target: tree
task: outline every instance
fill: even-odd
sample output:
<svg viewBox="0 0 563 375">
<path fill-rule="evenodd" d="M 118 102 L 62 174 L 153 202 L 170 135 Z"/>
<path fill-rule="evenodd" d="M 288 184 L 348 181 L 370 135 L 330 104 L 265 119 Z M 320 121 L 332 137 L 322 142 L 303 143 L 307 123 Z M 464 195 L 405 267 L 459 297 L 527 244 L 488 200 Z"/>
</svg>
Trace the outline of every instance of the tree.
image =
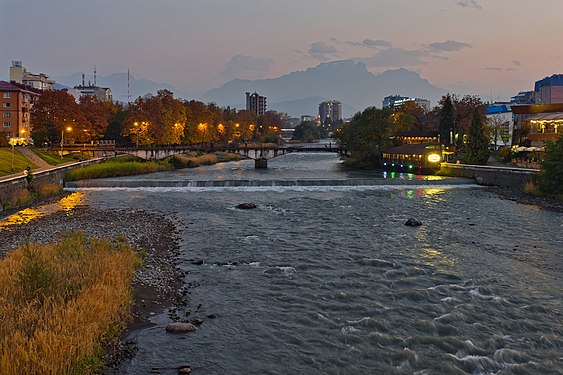
<svg viewBox="0 0 563 375">
<path fill-rule="evenodd" d="M 302 122 L 294 128 L 292 139 L 297 140 L 304 142 L 312 142 L 320 139 L 320 133 L 318 128 L 316 124 L 309 122 Z"/>
<path fill-rule="evenodd" d="M 440 101 L 441 109 L 439 119 L 439 126 L 438 126 L 440 137 L 440 143 L 447 146 L 454 144 L 453 136 L 454 132 L 454 108 L 451 95 L 449 93 Z"/>
<path fill-rule="evenodd" d="M 487 136 L 482 114 L 476 109 L 475 109 L 468 135 L 468 140 L 465 152 L 464 161 L 468 164 L 476 164 L 481 165 L 486 163 L 490 155 L 489 148 L 489 137 Z"/>
<path fill-rule="evenodd" d="M 472 95 L 465 95 L 462 99 L 458 99 L 454 94 L 452 100 L 454 107 L 454 143 L 460 148 L 464 146 L 465 139 L 465 135 L 469 133 L 475 111 L 477 111 L 481 116 L 485 116 L 485 105 L 478 96 Z"/>
<path fill-rule="evenodd" d="M 392 145 L 390 137 L 395 131 L 394 125 L 391 119 L 392 110 L 388 108 L 380 109 L 373 107 L 368 107 L 362 112 L 356 113 L 350 122 L 346 124 L 342 127 L 342 131 L 338 133 L 341 142 L 345 143 L 358 167 L 359 166 L 377 166 L 381 164 L 381 155 L 384 150 Z"/>
<path fill-rule="evenodd" d="M 61 141 L 61 135 L 65 128 L 70 127 L 73 129 L 73 133 L 65 135 L 65 140 L 75 138 L 75 129 L 82 129 L 86 127 L 88 122 L 81 111 L 73 96 L 64 91 L 56 90 L 48 90 L 43 92 L 34 105 L 31 111 L 31 119 L 32 131 L 31 135 L 36 145 L 46 144 L 55 144 Z"/>
<path fill-rule="evenodd" d="M 544 159 L 541 163 L 541 169 L 537 183 L 538 187 L 542 192 L 550 194 L 563 195 L 563 136 L 559 136 L 555 141 L 546 143 Z"/>
<path fill-rule="evenodd" d="M 80 97 L 79 108 L 85 118 L 86 122 L 83 129 L 76 129 L 75 135 L 79 141 L 84 142 L 102 138 L 105 136 L 106 130 L 112 117 L 117 111 L 117 106 L 110 102 L 105 102 L 101 101 L 92 95 L 84 95 Z"/>
<path fill-rule="evenodd" d="M 502 140 L 505 146 L 509 139 L 509 135 L 504 130 L 507 126 L 507 122 L 498 114 L 493 114 L 487 121 L 487 127 L 494 145 L 495 151 L 497 150 L 497 145 L 499 140 Z"/>
</svg>

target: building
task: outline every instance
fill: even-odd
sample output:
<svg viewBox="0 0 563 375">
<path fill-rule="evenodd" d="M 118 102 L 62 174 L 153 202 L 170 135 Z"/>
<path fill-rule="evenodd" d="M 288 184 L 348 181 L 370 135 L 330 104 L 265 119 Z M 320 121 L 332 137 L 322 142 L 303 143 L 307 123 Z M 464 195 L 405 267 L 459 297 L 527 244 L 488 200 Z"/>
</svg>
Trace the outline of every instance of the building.
<svg viewBox="0 0 563 375">
<path fill-rule="evenodd" d="M 534 104 L 535 102 L 535 95 L 534 91 L 523 91 L 512 97 L 510 102 L 516 104 Z"/>
<path fill-rule="evenodd" d="M 78 91 L 80 95 L 95 96 L 99 100 L 105 102 L 110 102 L 113 100 L 112 96 L 112 92 L 110 88 L 100 87 L 96 85 L 96 77 L 94 74 L 94 85 L 90 82 L 86 85 L 85 83 L 84 74 L 82 74 L 82 84 L 80 85 L 74 86 L 74 89 Z"/>
<path fill-rule="evenodd" d="M 319 104 L 319 121 L 321 126 L 322 126 L 328 123 L 332 125 L 336 125 L 337 123 L 341 122 L 342 118 L 342 105 L 340 101 L 334 100 L 329 100 L 331 101 L 326 101 Z"/>
<path fill-rule="evenodd" d="M 50 80 L 47 75 L 43 73 L 35 74 L 27 71 L 23 66 L 21 61 L 12 61 L 12 64 L 10 68 L 10 82 L 18 84 L 22 84 L 38 90 L 50 90 L 56 81 Z"/>
<path fill-rule="evenodd" d="M 0 81 L 0 99 L 2 103 L 0 109 L 0 119 L 2 123 L 0 130 L 1 136 L 7 139 L 19 137 L 29 139 L 31 130 L 30 121 L 30 112 L 34 102 L 41 95 L 41 90 L 13 82 L 9 83 L 4 81 Z"/>
<path fill-rule="evenodd" d="M 553 103 L 551 104 L 540 104 L 512 106 L 511 109 L 513 114 L 514 124 L 514 128 L 512 142 L 513 146 L 531 146 L 542 147 L 546 141 L 553 141 L 563 133 L 563 103 Z"/>
<path fill-rule="evenodd" d="M 563 103 L 563 74 L 555 74 L 551 76 L 535 82 L 534 92 L 535 100 L 535 104 L 546 104 Z"/>
<path fill-rule="evenodd" d="M 261 96 L 255 92 L 251 94 L 250 92 L 246 92 L 246 110 L 253 112 L 257 116 L 262 116 L 267 110 L 267 97 Z"/>
<path fill-rule="evenodd" d="M 300 118 L 300 123 L 315 123 L 317 122 L 317 118 L 316 116 L 308 115 L 302 115 Z"/>
<path fill-rule="evenodd" d="M 384 98 L 383 103 L 383 108 L 388 107 L 393 108 L 401 105 L 407 102 L 413 102 L 423 108 L 426 112 L 430 111 L 430 101 L 425 99 L 420 98 L 416 98 L 406 97 L 398 95 L 392 95 Z"/>
<path fill-rule="evenodd" d="M 487 121 L 493 130 L 491 135 L 491 139 L 490 143 L 496 148 L 509 145 L 512 139 L 513 129 L 514 127 L 513 114 L 511 110 L 512 104 L 506 103 L 495 103 L 487 105 L 485 114 L 486 114 Z"/>
</svg>

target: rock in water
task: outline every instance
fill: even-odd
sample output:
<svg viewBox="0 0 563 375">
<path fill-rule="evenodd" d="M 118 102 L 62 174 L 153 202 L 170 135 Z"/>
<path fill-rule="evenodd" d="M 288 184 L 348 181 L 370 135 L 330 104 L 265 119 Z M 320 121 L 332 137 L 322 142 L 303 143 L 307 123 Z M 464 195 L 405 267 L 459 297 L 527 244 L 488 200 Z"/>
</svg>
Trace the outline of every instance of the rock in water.
<svg viewBox="0 0 563 375">
<path fill-rule="evenodd" d="M 197 330 L 196 326 L 190 323 L 179 322 L 175 322 L 175 323 L 168 324 L 166 327 L 166 331 L 170 333 L 181 333 L 192 332 Z"/>
<path fill-rule="evenodd" d="M 178 369 L 178 373 L 181 374 L 188 374 L 192 373 L 192 371 L 191 367 L 187 366 L 183 366 L 179 368 Z"/>
<path fill-rule="evenodd" d="M 420 226 L 423 224 L 418 220 L 417 219 L 410 217 L 405 223 L 406 226 L 417 227 L 415 226 Z"/>
<path fill-rule="evenodd" d="M 254 203 L 242 203 L 238 205 L 237 204 L 237 208 L 242 209 L 253 209 L 257 207 Z"/>
</svg>

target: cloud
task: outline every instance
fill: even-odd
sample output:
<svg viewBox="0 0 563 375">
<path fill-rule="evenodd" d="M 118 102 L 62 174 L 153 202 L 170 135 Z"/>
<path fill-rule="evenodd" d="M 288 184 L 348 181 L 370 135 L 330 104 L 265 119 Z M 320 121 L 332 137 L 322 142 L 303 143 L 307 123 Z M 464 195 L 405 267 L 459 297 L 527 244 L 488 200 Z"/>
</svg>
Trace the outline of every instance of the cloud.
<svg viewBox="0 0 563 375">
<path fill-rule="evenodd" d="M 383 40 L 365 39 L 359 42 L 346 42 L 351 45 L 358 46 L 372 48 L 387 47 L 391 47 L 392 43 L 388 41 Z"/>
<path fill-rule="evenodd" d="M 220 74 L 224 79 L 244 78 L 255 79 L 260 78 L 272 68 L 274 62 L 270 59 L 267 59 L 241 55 L 234 55 L 227 63 L 224 69 Z"/>
<path fill-rule="evenodd" d="M 312 43 L 308 51 L 311 56 L 321 60 L 325 60 L 329 59 L 337 54 L 336 48 L 326 43 L 322 42 L 316 42 Z"/>
<path fill-rule="evenodd" d="M 422 58 L 431 56 L 426 51 L 418 50 L 406 50 L 399 48 L 389 48 L 379 52 L 371 57 L 358 59 L 362 61 L 371 67 L 410 67 L 420 65 L 425 65 L 429 64 Z"/>
<path fill-rule="evenodd" d="M 521 62 L 517 60 L 513 60 L 512 63 L 514 66 L 519 66 L 517 67 L 521 66 Z"/>
<path fill-rule="evenodd" d="M 447 40 L 449 41 L 441 42 L 435 42 L 428 45 L 429 46 L 427 47 L 436 52 L 447 52 L 458 51 L 464 48 L 471 48 L 471 45 L 466 43 L 456 41 L 452 40 Z"/>
<path fill-rule="evenodd" d="M 482 10 L 482 6 L 475 0 L 458 0 L 460 1 L 456 1 L 456 4 L 462 7 L 473 8 L 480 10 Z"/>
<path fill-rule="evenodd" d="M 500 71 L 504 70 L 503 68 L 499 67 L 485 67 L 482 69 L 489 71 Z"/>
</svg>

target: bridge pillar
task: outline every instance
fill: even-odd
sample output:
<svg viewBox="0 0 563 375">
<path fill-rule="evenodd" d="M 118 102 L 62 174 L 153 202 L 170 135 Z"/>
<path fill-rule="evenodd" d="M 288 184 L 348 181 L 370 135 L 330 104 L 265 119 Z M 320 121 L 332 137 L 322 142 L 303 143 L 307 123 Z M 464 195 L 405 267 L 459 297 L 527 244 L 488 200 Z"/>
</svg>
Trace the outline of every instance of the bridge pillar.
<svg viewBox="0 0 563 375">
<path fill-rule="evenodd" d="M 255 159 L 255 169 L 267 169 L 267 165 L 268 159 L 263 157 L 261 157 Z"/>
</svg>

